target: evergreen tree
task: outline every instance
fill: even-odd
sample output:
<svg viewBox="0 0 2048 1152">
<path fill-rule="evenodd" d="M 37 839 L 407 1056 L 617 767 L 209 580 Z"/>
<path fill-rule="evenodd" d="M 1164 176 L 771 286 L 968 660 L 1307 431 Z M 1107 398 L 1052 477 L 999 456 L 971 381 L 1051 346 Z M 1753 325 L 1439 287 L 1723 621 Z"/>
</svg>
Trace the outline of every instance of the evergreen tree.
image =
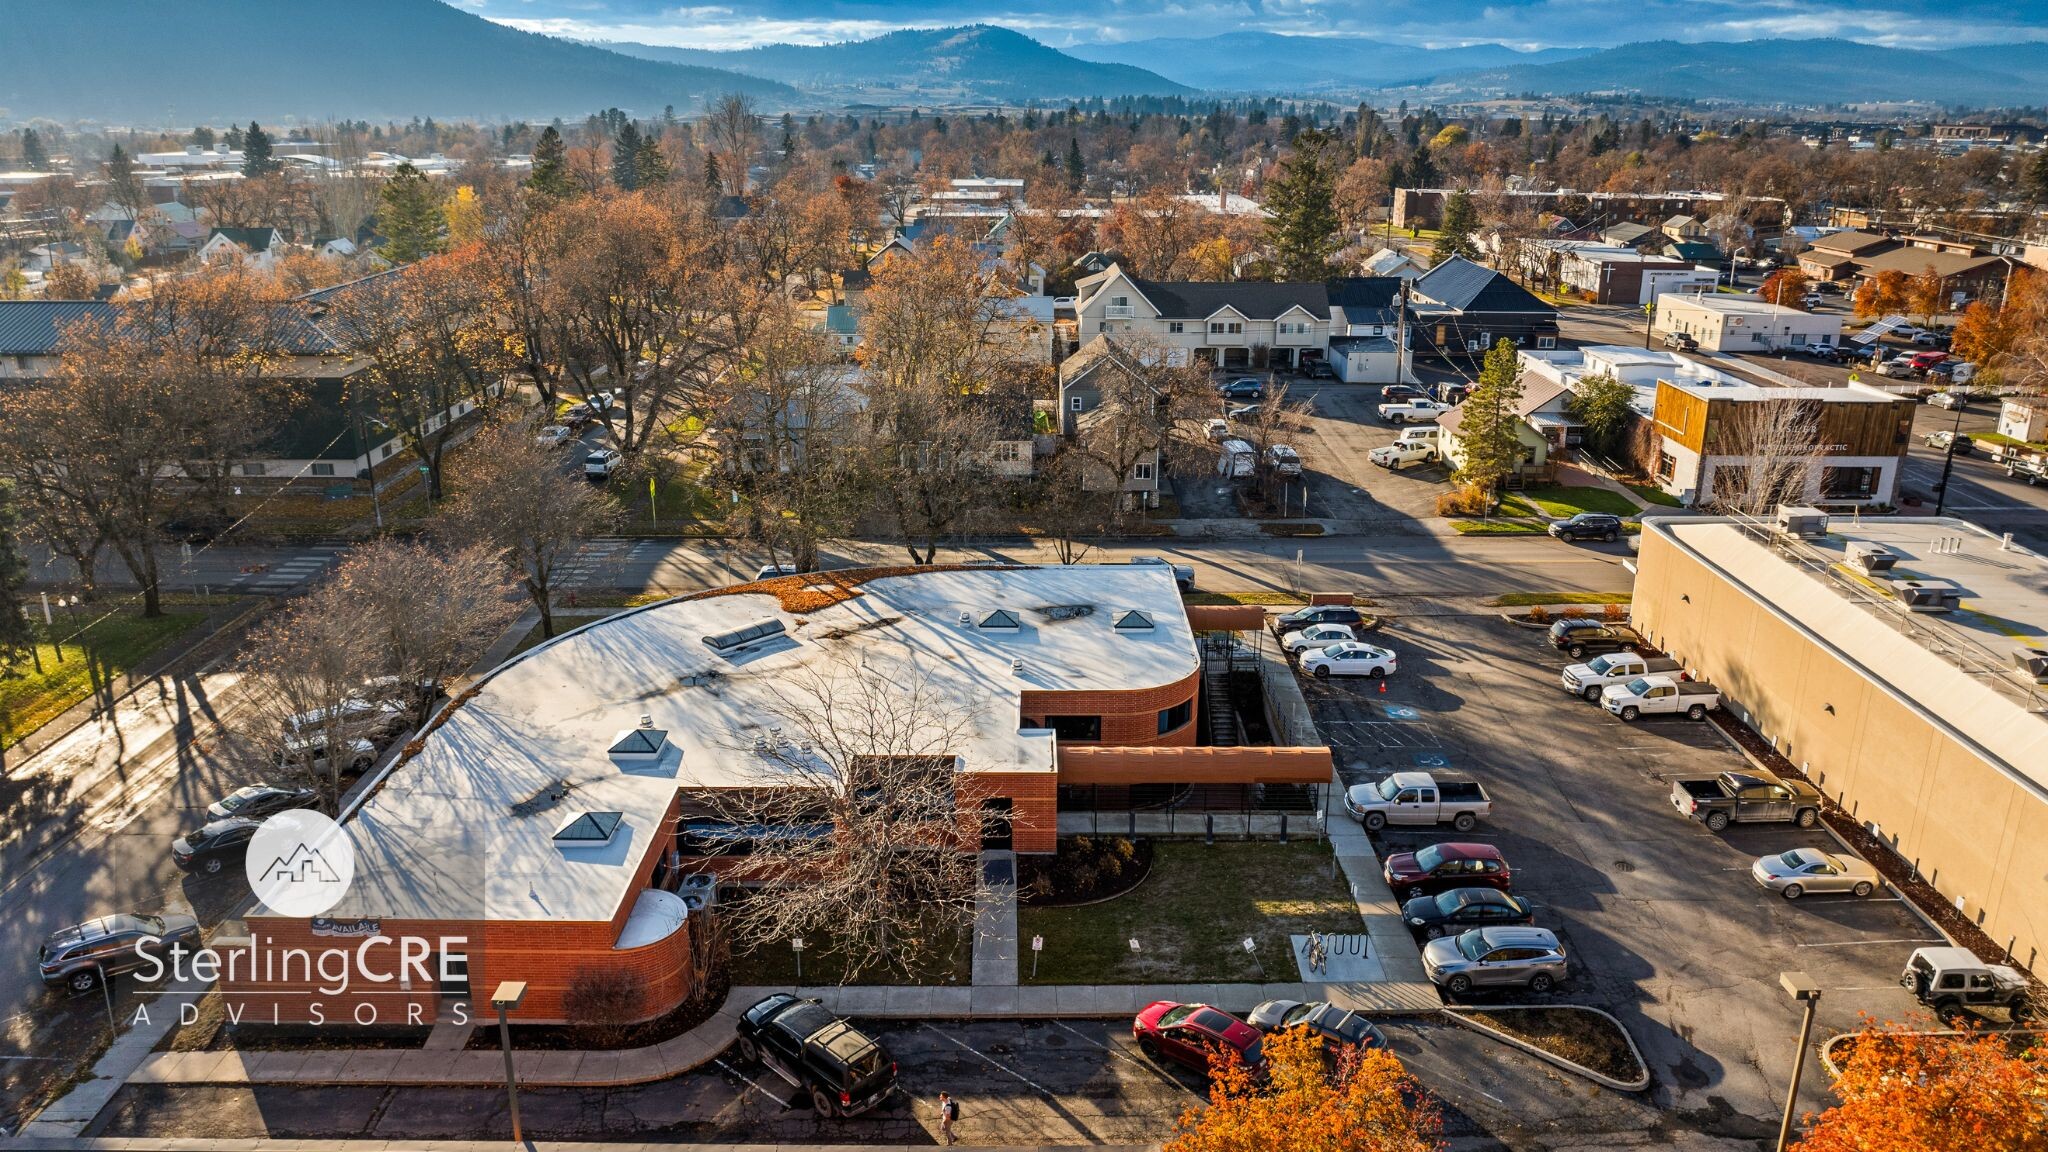
<svg viewBox="0 0 2048 1152">
<path fill-rule="evenodd" d="M 28 567 L 18 549 L 19 531 L 13 508 L 12 485 L 0 480 L 0 678 L 19 675 L 19 667 L 25 660 L 40 663 L 35 651 L 36 637 L 21 596 L 28 574 Z"/>
<path fill-rule="evenodd" d="M 1520 418 L 1516 412 L 1521 398 L 1520 368 L 1513 342 L 1503 338 L 1486 354 L 1476 387 L 1460 408 L 1463 413 L 1458 435 L 1463 461 L 1459 477 L 1490 492 L 1497 490 L 1505 477 L 1516 469 L 1521 460 L 1522 450 L 1518 434 Z"/>
<path fill-rule="evenodd" d="M 47 169 L 49 165 L 49 158 L 39 135 L 34 128 L 26 128 L 21 134 L 21 150 L 23 163 L 26 168 L 39 171 Z"/>
<path fill-rule="evenodd" d="M 704 167 L 704 186 L 715 195 L 723 191 L 722 176 L 716 155 L 706 151 Z"/>
<path fill-rule="evenodd" d="M 399 164 L 381 191 L 377 227 L 388 241 L 381 250 L 384 257 L 396 263 L 410 263 L 442 250 L 445 244 L 445 219 L 441 209 L 441 194 L 428 178 L 409 162 Z"/>
<path fill-rule="evenodd" d="M 216 144 L 216 135 L 212 128 L 203 125 L 195 127 L 189 137 L 189 142 L 202 149 L 211 150 Z"/>
<path fill-rule="evenodd" d="M 273 157 L 273 146 L 270 136 L 253 120 L 244 132 L 242 149 L 245 157 L 241 172 L 245 178 L 256 178 L 271 174 L 281 169 L 282 164 Z"/>
<path fill-rule="evenodd" d="M 1439 176 L 1426 149 L 1418 148 L 1409 156 L 1403 186 L 1413 188 L 1426 188 L 1435 186 Z"/>
<path fill-rule="evenodd" d="M 1461 189 L 1452 193 L 1445 199 L 1439 233 L 1433 248 L 1433 256 L 1438 263 L 1455 255 L 1477 260 L 1479 253 L 1472 235 L 1478 226 L 1477 212 L 1469 194 Z"/>
<path fill-rule="evenodd" d="M 629 120 L 615 134 L 611 170 L 612 182 L 623 191 L 633 191 L 640 186 L 637 164 L 643 140 L 636 126 Z"/>
<path fill-rule="evenodd" d="M 2048 149 L 2036 154 L 2027 164 L 2023 171 L 2021 183 L 2026 195 L 2037 203 L 2048 203 Z"/>
<path fill-rule="evenodd" d="M 635 176 L 639 187 L 645 189 L 665 185 L 670 179 L 671 169 L 655 134 L 651 133 L 644 134 L 634 157 Z"/>
<path fill-rule="evenodd" d="M 139 212 L 147 203 L 147 198 L 132 158 L 120 144 L 116 143 L 112 148 L 106 167 L 109 184 L 109 195 L 113 202 L 133 212 Z"/>
<path fill-rule="evenodd" d="M 1085 163 L 1076 136 L 1070 136 L 1070 144 L 1066 159 L 1066 174 L 1070 191 L 1079 193 L 1085 182 Z"/>
<path fill-rule="evenodd" d="M 1338 234 L 1341 224 L 1335 206 L 1336 168 L 1331 136 L 1321 130 L 1307 129 L 1297 135 L 1293 152 L 1282 162 L 1280 175 L 1267 187 L 1267 208 L 1270 214 L 1266 226 L 1268 240 L 1274 249 L 1281 277 L 1298 281 L 1322 280 L 1329 275 L 1329 260 L 1342 242 Z"/>
<path fill-rule="evenodd" d="M 559 130 L 551 125 L 542 131 L 533 148 L 533 164 L 527 183 L 532 190 L 545 197 L 553 199 L 568 199 L 575 190 L 566 169 L 566 148 Z"/>
</svg>

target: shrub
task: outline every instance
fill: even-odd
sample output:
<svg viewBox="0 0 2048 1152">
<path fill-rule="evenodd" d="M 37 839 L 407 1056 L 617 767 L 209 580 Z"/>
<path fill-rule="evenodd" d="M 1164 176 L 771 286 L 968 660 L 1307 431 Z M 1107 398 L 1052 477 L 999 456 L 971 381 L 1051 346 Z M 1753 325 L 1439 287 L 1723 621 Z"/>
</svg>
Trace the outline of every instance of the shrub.
<svg viewBox="0 0 2048 1152">
<path fill-rule="evenodd" d="M 1562 609 L 1561 614 L 1564 618 L 1571 619 L 1578 619 L 1586 616 L 1586 611 L 1583 607 L 1577 606 L 1570 606 Z"/>
<path fill-rule="evenodd" d="M 1484 486 L 1467 483 L 1438 496 L 1435 503 L 1436 514 L 1440 516 L 1465 516 L 1486 514 L 1490 506 L 1490 495 Z"/>
<path fill-rule="evenodd" d="M 1608 623 L 1623 623 L 1627 617 L 1627 610 L 1620 603 L 1608 603 L 1602 606 L 1602 619 Z"/>
<path fill-rule="evenodd" d="M 1535 605 L 1528 611 L 1528 618 L 1533 622 L 1544 624 L 1550 623 L 1551 613 L 1547 608 L 1541 605 Z"/>
<path fill-rule="evenodd" d="M 616 1047 L 641 1013 L 641 988 L 633 975 L 617 968 L 594 966 L 587 966 L 577 970 L 572 978 L 564 999 L 564 1013 L 569 1023 L 584 1031 L 596 1047 Z"/>
</svg>

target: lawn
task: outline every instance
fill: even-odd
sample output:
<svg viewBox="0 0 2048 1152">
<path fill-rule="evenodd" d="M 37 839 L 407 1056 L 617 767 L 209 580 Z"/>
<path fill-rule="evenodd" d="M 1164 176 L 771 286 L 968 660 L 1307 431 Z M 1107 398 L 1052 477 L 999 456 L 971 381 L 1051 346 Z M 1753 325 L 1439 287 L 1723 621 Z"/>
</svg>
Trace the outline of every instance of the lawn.
<svg viewBox="0 0 2048 1152">
<path fill-rule="evenodd" d="M 1638 510 L 1635 504 L 1623 495 L 1605 488 L 1586 486 L 1549 486 L 1526 489 L 1522 495 L 1546 514 L 1554 518 L 1564 518 L 1583 512 L 1605 513 L 1623 517 L 1634 516 Z"/>
<path fill-rule="evenodd" d="M 1505 536 L 1544 535 L 1547 531 L 1542 524 L 1528 519 L 1519 520 L 1509 519 L 1505 520 L 1452 520 L 1452 526 L 1457 533 L 1464 536 Z"/>
<path fill-rule="evenodd" d="M 845 954 L 831 947 L 828 941 L 807 938 L 802 960 L 803 986 L 872 985 L 968 985 L 972 978 L 972 929 L 967 927 L 940 927 L 929 946 L 911 958 L 908 973 L 872 964 L 848 978 Z M 731 983 L 736 986 L 794 987 L 798 985 L 796 954 L 786 944 L 733 955 L 730 962 Z"/>
<path fill-rule="evenodd" d="M 1330 848 L 1310 842 L 1156 843 L 1153 870 L 1135 890 L 1108 901 L 1076 908 L 1019 908 L 1019 941 L 1044 937 L 1036 981 L 1031 978 L 1029 956 L 1020 956 L 1020 981 L 1045 984 L 1290 981 L 1297 978 L 1289 936 L 1314 928 L 1328 932 L 1359 932 L 1358 912 L 1343 879 L 1332 879 Z M 1264 974 L 1240 943 L 1247 937 L 1254 939 Z M 1141 950 L 1134 954 L 1128 943 L 1137 938 Z"/>
<path fill-rule="evenodd" d="M 1632 599 L 1632 592 L 1602 592 L 1555 591 L 1547 592 L 1507 592 L 1486 602 L 1489 607 L 1511 607 L 1558 604 L 1602 605 L 1609 603 L 1628 604 Z"/>
<path fill-rule="evenodd" d="M 1681 507 L 1682 503 L 1679 498 L 1653 485 L 1643 484 L 1624 484 L 1640 498 L 1652 505 L 1666 507 Z"/>
<path fill-rule="evenodd" d="M 119 612 L 89 627 L 80 638 L 62 643 L 61 664 L 57 645 L 43 644 L 37 647 L 43 670 L 38 673 L 30 662 L 18 678 L 0 679 L 0 747 L 10 746 L 90 695 L 97 685 L 121 675 L 206 618 L 202 612 L 170 612 L 154 620 Z M 55 631 L 64 636 L 70 631 L 61 615 Z"/>
<path fill-rule="evenodd" d="M 1307 603 L 1306 596 L 1287 592 L 1222 592 L 1196 591 L 1183 594 L 1184 605 L 1195 606 L 1250 605 L 1284 607 L 1302 606 Z"/>
</svg>

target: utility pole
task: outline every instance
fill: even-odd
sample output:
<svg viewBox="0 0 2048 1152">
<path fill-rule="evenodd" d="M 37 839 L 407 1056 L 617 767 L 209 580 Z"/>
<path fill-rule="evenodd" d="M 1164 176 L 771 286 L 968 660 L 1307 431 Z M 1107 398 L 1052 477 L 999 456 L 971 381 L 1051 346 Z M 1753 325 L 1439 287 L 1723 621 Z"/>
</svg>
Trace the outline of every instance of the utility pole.
<svg viewBox="0 0 2048 1152">
<path fill-rule="evenodd" d="M 1396 367 L 1396 381 L 1406 383 L 1408 351 L 1408 337 L 1407 308 L 1411 281 L 1406 277 L 1401 277 L 1397 297 L 1397 314 L 1396 337 L 1397 348 Z"/>
<path fill-rule="evenodd" d="M 1956 451 L 1961 419 L 1966 406 L 1958 395 L 1955 410 L 1955 419 L 1944 457 L 1944 464 L 1940 481 L 1936 489 L 1937 501 L 1935 512 L 1937 517 L 1942 515 Z"/>
</svg>

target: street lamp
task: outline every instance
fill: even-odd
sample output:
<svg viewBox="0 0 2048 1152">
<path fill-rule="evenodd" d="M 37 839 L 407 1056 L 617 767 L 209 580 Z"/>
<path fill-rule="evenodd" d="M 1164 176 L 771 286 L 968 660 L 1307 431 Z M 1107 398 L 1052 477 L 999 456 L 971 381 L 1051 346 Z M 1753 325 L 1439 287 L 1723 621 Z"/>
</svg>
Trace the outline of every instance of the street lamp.
<svg viewBox="0 0 2048 1152">
<path fill-rule="evenodd" d="M 504 981 L 497 986 L 490 998 L 491 1005 L 496 1010 L 508 1092 L 513 1143 L 523 1145 L 515 1072 L 506 1013 L 519 1007 L 527 992 L 527 984 L 522 981 Z"/>
<path fill-rule="evenodd" d="M 1822 994 L 1820 988 L 1808 974 L 1802 971 L 1780 973 L 1780 984 L 1788 995 L 1805 1006 L 1804 1013 L 1792 1075 L 1775 1147 L 1778 1152 L 1785 1152 L 1796 1107 L 1796 1098 L 1802 1075 L 1814 1017 Z"/>
<path fill-rule="evenodd" d="M 1955 407 L 1955 418 L 1944 456 L 1944 463 L 1941 478 L 1936 488 L 1937 501 L 1935 511 L 1937 517 L 1943 514 L 1946 496 L 1946 491 L 1951 479 L 1954 459 L 1960 434 L 1960 424 L 1966 406 L 1961 397 L 1957 395 Z"/>
</svg>

